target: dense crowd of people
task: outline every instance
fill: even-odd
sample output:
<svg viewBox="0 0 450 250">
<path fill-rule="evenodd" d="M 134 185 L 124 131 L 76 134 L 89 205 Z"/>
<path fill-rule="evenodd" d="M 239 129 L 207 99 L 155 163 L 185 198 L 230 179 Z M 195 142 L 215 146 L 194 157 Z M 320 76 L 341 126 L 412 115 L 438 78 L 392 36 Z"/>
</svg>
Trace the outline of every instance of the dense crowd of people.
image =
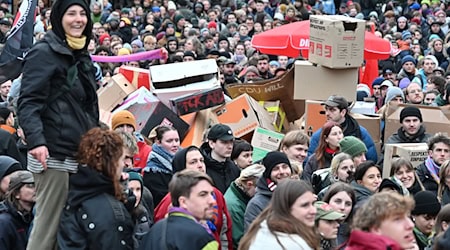
<svg viewBox="0 0 450 250">
<path fill-rule="evenodd" d="M 445 106 L 450 104 L 449 36 L 450 9 L 446 2 L 433 0 L 399 2 L 307 0 L 190 1 L 128 0 L 107 1 L 63 0 L 51 1 L 39 0 L 34 31 L 35 43 L 24 59 L 21 77 L 0 84 L 0 249 L 241 249 L 450 249 L 450 137 L 443 131 L 434 134 L 427 132 L 420 105 Z M 368 85 L 355 83 L 357 99 L 372 98 L 382 119 L 382 146 L 378 151 L 370 132 L 352 116 L 350 103 L 343 96 L 333 95 L 322 102 L 327 122 L 310 137 L 298 128 L 286 132 L 277 150 L 269 152 L 260 160 L 252 161 L 253 145 L 235 136 L 229 125 L 219 123 L 204 131 L 203 144 L 181 148 L 180 130 L 168 125 L 157 125 L 148 135 L 138 131 L 137 116 L 126 110 L 113 113 L 110 126 L 99 121 L 97 89 L 124 65 L 145 68 L 155 65 L 214 58 L 221 72 L 220 81 L 225 93 L 227 84 L 255 82 L 283 75 L 292 66 L 295 59 L 280 55 L 264 55 L 251 47 L 251 37 L 284 24 L 308 19 L 311 14 L 344 15 L 365 20 L 377 35 L 393 43 L 389 59 L 379 61 L 380 75 Z M 396 143 L 426 143 L 428 150 L 426 159 L 416 167 L 405 157 L 384 158 L 385 146 Z M 167 52 L 167 58 L 119 63 L 93 63 L 90 55 L 123 56 L 162 48 Z M 13 22 L 11 1 L 1 0 L 0 5 L 0 42 L 4 43 Z M 398 130 L 384 136 L 387 109 L 399 103 L 410 103 L 399 112 Z M 391 168 L 383 179 L 383 168 Z"/>
</svg>

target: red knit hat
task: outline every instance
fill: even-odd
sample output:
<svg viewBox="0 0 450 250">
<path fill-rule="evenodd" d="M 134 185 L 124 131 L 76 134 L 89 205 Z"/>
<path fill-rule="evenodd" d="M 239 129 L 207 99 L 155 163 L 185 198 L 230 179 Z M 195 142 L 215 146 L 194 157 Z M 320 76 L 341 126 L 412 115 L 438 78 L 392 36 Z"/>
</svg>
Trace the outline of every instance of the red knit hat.
<svg viewBox="0 0 450 250">
<path fill-rule="evenodd" d="M 207 27 L 209 28 L 207 29 L 213 28 L 217 29 L 217 25 L 216 22 L 212 21 L 210 22 L 209 22 Z"/>
<path fill-rule="evenodd" d="M 106 40 L 106 38 L 110 39 L 110 35 L 107 33 L 102 34 L 99 38 L 99 42 L 101 46 L 102 45 L 105 38 Z"/>
</svg>

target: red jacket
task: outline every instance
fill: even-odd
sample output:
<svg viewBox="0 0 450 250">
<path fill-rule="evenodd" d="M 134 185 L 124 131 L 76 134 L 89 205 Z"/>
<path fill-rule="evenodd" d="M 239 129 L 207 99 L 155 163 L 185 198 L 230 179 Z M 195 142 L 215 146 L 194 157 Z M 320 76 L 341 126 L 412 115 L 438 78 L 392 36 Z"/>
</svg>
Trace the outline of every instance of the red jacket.
<svg viewBox="0 0 450 250">
<path fill-rule="evenodd" d="M 233 250 L 232 233 L 232 219 L 229 214 L 223 195 L 217 188 L 214 188 L 214 192 L 216 201 L 216 205 L 214 208 L 215 210 L 213 219 L 211 219 L 217 230 L 213 231 L 215 238 L 219 244 L 219 249 L 221 249 L 221 240 L 220 236 L 222 232 L 221 231 L 224 225 L 223 224 L 224 220 L 223 215 L 226 219 L 226 229 L 227 227 L 226 235 L 228 243 L 228 249 Z M 170 193 L 168 193 L 160 202 L 155 209 L 154 218 L 154 223 L 158 222 L 158 221 L 163 219 L 167 216 L 169 208 L 172 206 L 171 201 Z"/>
</svg>

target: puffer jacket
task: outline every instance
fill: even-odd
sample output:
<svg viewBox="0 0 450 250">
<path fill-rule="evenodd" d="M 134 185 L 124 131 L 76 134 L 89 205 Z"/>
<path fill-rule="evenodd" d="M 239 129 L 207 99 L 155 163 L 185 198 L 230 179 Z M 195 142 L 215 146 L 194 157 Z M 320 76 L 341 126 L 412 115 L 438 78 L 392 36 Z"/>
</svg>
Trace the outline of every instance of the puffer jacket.
<svg viewBox="0 0 450 250">
<path fill-rule="evenodd" d="M 24 60 L 22 84 L 18 101 L 18 114 L 19 122 L 24 131 L 29 149 L 44 145 L 48 147 L 50 156 L 61 159 L 68 156 L 73 157 L 77 150 L 82 135 L 93 127 L 98 125 L 99 116 L 94 67 L 87 51 L 76 56 L 53 31 L 49 31 L 41 42 L 37 43 L 28 53 Z M 87 75 L 88 81 L 81 81 L 79 74 Z M 78 75 L 68 76 L 72 72 L 78 71 Z"/>
<path fill-rule="evenodd" d="M 69 181 L 70 185 L 67 203 L 62 213 L 57 237 L 58 239 L 58 245 L 60 249 L 80 249 L 129 250 L 134 248 L 133 231 L 134 233 L 134 221 L 122 202 L 118 200 L 114 197 L 114 189 L 112 181 L 104 175 L 89 167 L 79 166 L 77 173 L 72 175 Z"/>
</svg>

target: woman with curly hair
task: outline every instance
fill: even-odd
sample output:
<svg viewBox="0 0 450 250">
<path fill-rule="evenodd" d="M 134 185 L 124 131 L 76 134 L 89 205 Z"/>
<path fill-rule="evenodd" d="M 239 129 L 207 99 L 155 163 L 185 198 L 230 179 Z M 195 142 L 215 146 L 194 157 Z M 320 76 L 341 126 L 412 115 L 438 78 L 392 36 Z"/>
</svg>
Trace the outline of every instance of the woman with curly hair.
<svg viewBox="0 0 450 250">
<path fill-rule="evenodd" d="M 125 206 L 126 198 L 120 181 L 123 169 L 124 147 L 122 138 L 114 131 L 98 128 L 93 128 L 82 137 L 79 147 L 77 158 L 79 164 L 77 173 L 70 176 L 70 187 L 67 202 L 62 214 L 58 232 L 58 245 L 60 249 L 132 249 L 134 224 L 130 214 Z M 129 205 L 133 207 L 135 203 Z"/>
<path fill-rule="evenodd" d="M 306 250 L 313 249 L 319 249 L 319 238 L 314 228 L 317 209 L 313 206 L 316 198 L 310 185 L 303 181 L 295 180 L 286 180 L 278 185 L 273 194 L 270 204 L 252 223 L 246 235 L 242 238 L 238 250 L 267 249 L 275 250 L 282 249 L 302 249 Z"/>
</svg>

